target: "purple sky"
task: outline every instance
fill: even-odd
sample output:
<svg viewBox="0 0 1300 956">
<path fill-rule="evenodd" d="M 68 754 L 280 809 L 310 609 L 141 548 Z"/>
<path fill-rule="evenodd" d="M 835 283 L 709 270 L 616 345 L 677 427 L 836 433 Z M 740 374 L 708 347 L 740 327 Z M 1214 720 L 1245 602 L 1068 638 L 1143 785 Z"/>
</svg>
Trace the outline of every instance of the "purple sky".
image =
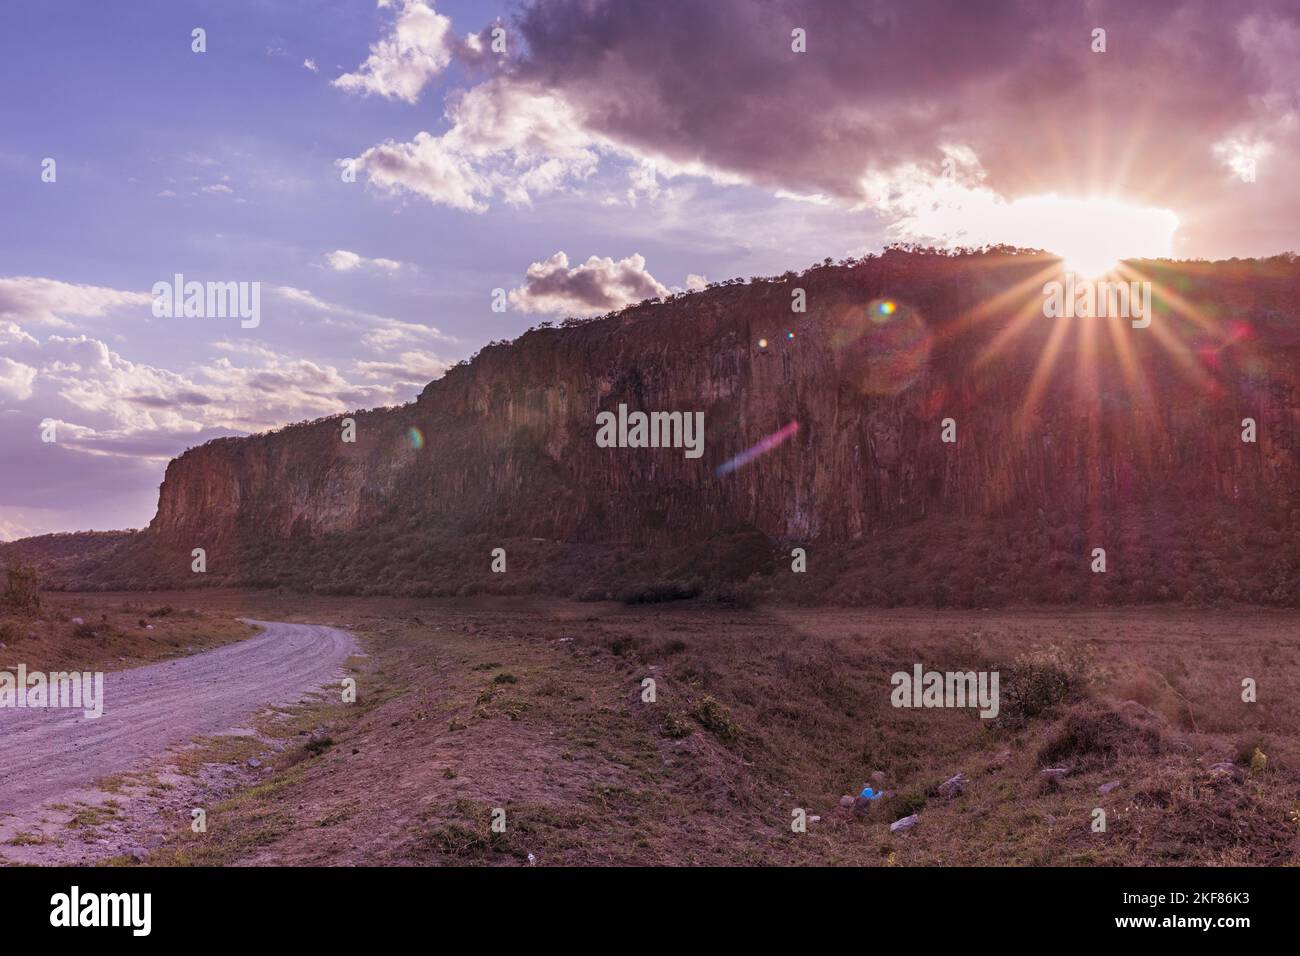
<svg viewBox="0 0 1300 956">
<path fill-rule="evenodd" d="M 1168 250 L 1180 258 L 1266 255 L 1300 246 L 1300 8 L 1289 2 L 841 2 L 539 0 L 517 4 L 384 0 L 378 4 L 284 0 L 141 0 L 128 4 L 9 5 L 0 34 L 0 492 L 0 539 L 50 531 L 144 526 L 152 515 L 166 460 L 203 441 L 353 409 L 406 402 L 449 364 L 542 320 L 595 312 L 732 276 L 777 274 L 828 257 L 863 254 L 896 239 L 959 245 L 1003 241 L 1054 248 L 1077 232 L 1127 236 L 1177 220 Z M 154 318 L 151 287 L 179 272 L 194 281 L 261 282 L 261 323 L 244 329 L 236 318 Z M 1114 205 L 1042 205 L 1045 195 L 1073 201 L 1103 197 L 1133 209 L 1132 219 L 1110 219 Z M 193 28 L 206 30 L 206 53 L 191 51 Z M 45 419 L 57 421 L 57 442 L 39 440 Z M 508 311 L 491 310 L 493 289 L 507 291 Z M 794 29 L 806 30 L 806 53 L 791 50 Z M 1106 52 L 1092 51 L 1094 29 L 1106 30 Z M 54 182 L 42 181 L 44 159 L 56 161 Z M 505 53 L 492 50 L 496 26 L 504 29 Z"/>
</svg>

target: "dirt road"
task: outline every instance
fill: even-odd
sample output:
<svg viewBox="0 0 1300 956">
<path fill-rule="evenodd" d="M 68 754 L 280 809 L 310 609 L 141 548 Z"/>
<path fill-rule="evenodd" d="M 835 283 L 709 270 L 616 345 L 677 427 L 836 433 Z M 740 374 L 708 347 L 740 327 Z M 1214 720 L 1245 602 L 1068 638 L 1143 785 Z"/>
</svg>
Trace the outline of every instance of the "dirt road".
<svg viewBox="0 0 1300 956">
<path fill-rule="evenodd" d="M 344 660 L 359 649 L 347 632 L 326 626 L 250 621 L 266 630 L 253 638 L 192 657 L 105 674 L 103 717 L 87 719 L 81 709 L 0 709 L 0 811 L 12 811 L 34 806 L 66 791 L 132 768 L 176 743 L 242 726 L 252 714 L 267 706 L 288 704 L 342 676 Z"/>
</svg>

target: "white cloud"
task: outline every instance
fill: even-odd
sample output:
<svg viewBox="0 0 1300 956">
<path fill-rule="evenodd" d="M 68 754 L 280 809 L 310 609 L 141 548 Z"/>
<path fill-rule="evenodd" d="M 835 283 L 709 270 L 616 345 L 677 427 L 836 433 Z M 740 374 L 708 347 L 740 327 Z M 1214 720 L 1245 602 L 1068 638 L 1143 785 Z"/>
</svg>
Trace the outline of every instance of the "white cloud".
<svg viewBox="0 0 1300 956">
<path fill-rule="evenodd" d="M 468 160 L 447 147 L 444 137 L 435 137 L 427 132 L 419 132 L 412 142 L 398 144 L 391 140 L 370 148 L 354 159 L 339 162 L 355 164 L 356 170 L 365 172 L 372 184 L 393 194 L 406 190 L 434 202 L 471 212 L 484 212 L 489 207 L 481 198 L 491 194 L 491 184 L 487 177 L 480 175 Z"/>
<path fill-rule="evenodd" d="M 387 141 L 336 164 L 365 173 L 372 185 L 392 194 L 407 192 L 436 203 L 471 212 L 484 213 L 495 196 L 514 206 L 530 206 L 536 197 L 577 186 L 597 172 L 602 156 L 610 156 L 628 164 L 629 186 L 623 198 L 607 197 L 606 203 L 636 205 L 640 197 L 654 199 L 668 193 L 661 182 L 683 176 L 703 177 L 721 185 L 742 183 L 743 179 L 697 162 L 679 162 L 589 132 L 585 119 L 563 95 L 508 77 L 498 77 L 448 97 L 445 115 L 450 128 L 438 137 L 424 130 L 408 142 Z"/>
<path fill-rule="evenodd" d="M 367 331 L 361 337 L 362 344 L 375 351 L 387 351 L 404 346 L 408 346 L 437 341 L 455 341 L 454 337 L 446 336 L 434 327 L 390 319 L 385 325 Z"/>
<path fill-rule="evenodd" d="M 152 304 L 152 296 L 146 293 L 127 292 L 110 288 L 69 283 L 47 278 L 20 276 L 0 279 L 0 317 L 30 324 L 40 324 L 66 328 L 73 327 L 62 316 L 98 317 L 120 308 Z"/>
<path fill-rule="evenodd" d="M 306 58 L 303 62 L 303 67 L 314 73 L 319 72 L 319 68 L 313 58 Z"/>
<path fill-rule="evenodd" d="M 32 393 L 32 386 L 37 370 L 33 367 L 23 364 L 5 356 L 0 356 L 0 397 L 20 401 L 29 398 Z"/>
<path fill-rule="evenodd" d="M 179 452 L 195 436 L 256 431 L 356 408 L 395 404 L 410 400 L 427 381 L 443 372 L 448 364 L 427 353 L 406 352 L 393 362 L 358 362 L 346 369 L 304 358 L 294 358 L 254 343 L 218 342 L 213 347 L 228 354 L 179 372 L 129 360 L 97 338 L 52 336 L 36 346 L 25 346 L 20 359 L 0 358 L 0 393 L 31 429 L 46 418 L 60 422 L 57 441 L 64 447 L 91 453 L 166 460 Z"/>
<path fill-rule="evenodd" d="M 1244 181 L 1253 182 L 1259 174 L 1259 166 L 1275 151 L 1272 143 L 1266 140 L 1251 141 L 1230 135 L 1212 146 L 1212 154 L 1237 177 Z"/>
<path fill-rule="evenodd" d="M 361 267 L 368 267 L 392 273 L 399 270 L 404 265 L 400 261 L 384 258 L 368 258 L 356 253 L 346 250 L 336 250 L 326 254 L 326 261 L 330 268 L 338 272 L 348 272 Z"/>
<path fill-rule="evenodd" d="M 354 370 L 363 377 L 371 379 L 386 379 L 394 381 L 418 383 L 422 386 L 431 380 L 440 377 L 453 363 L 430 353 L 415 351 L 401 352 L 396 361 L 387 362 L 375 361 L 363 361 L 355 363 Z"/>
<path fill-rule="evenodd" d="M 817 205 L 830 205 L 832 201 L 830 197 L 820 193 L 801 193 L 780 189 L 774 193 L 774 198 L 807 203 Z"/>
<path fill-rule="evenodd" d="M 346 327 L 362 330 L 361 342 L 368 347 L 380 351 L 394 348 L 404 345 L 435 341 L 455 342 L 455 338 L 445 334 L 435 327 L 408 322 L 355 309 L 321 300 L 309 291 L 280 285 L 272 290 L 286 300 L 332 315 L 339 316 L 350 321 L 343 323 Z"/>
<path fill-rule="evenodd" d="M 945 152 L 955 163 L 953 176 L 938 175 L 915 164 L 904 164 L 888 172 L 863 178 L 863 188 L 870 201 L 891 219 L 887 230 L 891 238 L 948 247 L 1005 243 L 1060 254 L 1073 268 L 1106 269 L 1117 259 L 1170 256 L 1179 220 L 1170 209 L 1142 207 L 1105 197 L 1075 198 L 1048 194 L 1018 197 L 1010 202 L 984 184 L 985 174 L 972 150 L 950 146 Z"/>
<path fill-rule="evenodd" d="M 372 184 L 390 193 L 410 192 L 433 202 L 472 212 L 486 212 L 489 198 L 498 194 L 511 205 L 529 205 L 535 196 L 552 192 L 594 173 L 603 144 L 582 131 L 581 121 L 561 98 L 497 79 L 451 97 L 446 112 L 451 128 L 439 137 L 422 131 L 407 143 L 391 141 L 372 147 L 354 159 L 339 161 L 365 173 Z"/>
<path fill-rule="evenodd" d="M 0 322 L 0 344 L 12 347 L 24 346 L 26 347 L 38 345 L 37 340 L 14 322 Z"/>
<path fill-rule="evenodd" d="M 645 299 L 668 295 L 670 291 L 646 270 L 644 257 L 637 253 L 616 262 L 612 258 L 592 256 L 583 264 L 570 268 L 567 255 L 562 250 L 543 262 L 530 264 L 523 285 L 509 292 L 509 301 L 518 309 L 524 312 L 590 314 L 621 308 Z"/>
<path fill-rule="evenodd" d="M 449 64 L 452 47 L 451 22 L 449 18 L 437 13 L 422 0 L 402 0 L 400 11 L 388 34 L 370 47 L 370 55 L 355 72 L 342 74 L 331 84 L 342 89 L 367 95 L 375 94 L 415 104 L 425 85 Z M 391 7 L 392 3 L 380 2 L 380 8 Z"/>
</svg>

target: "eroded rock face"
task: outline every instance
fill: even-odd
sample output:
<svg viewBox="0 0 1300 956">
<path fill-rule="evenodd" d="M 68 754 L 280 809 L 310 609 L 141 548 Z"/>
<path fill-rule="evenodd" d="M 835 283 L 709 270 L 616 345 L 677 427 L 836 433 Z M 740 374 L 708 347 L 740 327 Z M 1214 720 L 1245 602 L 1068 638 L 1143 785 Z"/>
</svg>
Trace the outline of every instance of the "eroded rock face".
<svg viewBox="0 0 1300 956">
<path fill-rule="evenodd" d="M 169 466 L 151 532 L 171 540 L 245 532 L 284 537 L 347 531 L 399 511 L 466 528 L 567 540 L 646 543 L 686 540 L 741 523 L 776 538 L 849 538 L 926 515 L 985 516 L 1048 505 L 1103 512 L 1172 494 L 1285 508 L 1295 491 L 1298 433 L 1296 267 L 1236 275 L 1227 264 L 1186 276 L 1151 268 L 1152 278 L 1172 284 L 1202 315 L 1178 314 L 1157 294 L 1156 329 L 1138 330 L 1121 320 L 1043 318 L 1040 280 L 999 305 L 997 297 L 1044 267 L 1028 257 L 946 258 L 897 254 L 849 269 L 825 268 L 777 282 L 727 286 L 573 328 L 534 331 L 511 345 L 492 347 L 429 386 L 411 407 L 357 414 L 357 443 L 344 444 L 337 418 L 246 439 L 222 439 L 186 453 Z M 597 448 L 595 415 L 621 403 L 634 410 L 705 412 L 705 454 L 691 461 L 678 449 Z M 748 465 L 718 477 L 719 465 L 794 421 L 798 432 Z M 791 313 L 791 289 L 807 289 L 808 313 Z M 1257 420 L 1258 443 L 1240 440 L 1245 416 Z M 1029 310 L 1018 332 L 997 343 L 1023 305 Z M 954 419 L 957 442 L 940 441 L 944 418 Z M 419 429 L 424 447 L 414 448 L 410 429 Z"/>
<path fill-rule="evenodd" d="M 208 563 L 234 579 L 274 585 L 295 565 L 294 549 L 327 538 L 350 560 L 350 537 L 368 536 L 368 554 L 403 535 L 405 557 L 386 566 L 392 574 L 429 555 L 425 540 L 546 540 L 570 547 L 690 549 L 738 528 L 771 543 L 774 552 L 817 541 L 812 561 L 825 576 L 833 548 L 873 547 L 862 576 L 835 599 L 888 601 L 936 549 L 966 549 L 966 568 L 953 580 L 968 604 L 1000 586 L 1009 600 L 1063 600 L 1058 589 L 1018 595 L 1014 586 L 1052 561 L 1071 571 L 1097 546 L 1110 546 L 1109 600 L 1179 600 L 1193 564 L 1234 560 L 1253 576 L 1241 549 L 1274 550 L 1300 530 L 1300 265 L 1286 260 L 1184 265 L 1139 264 L 1156 286 L 1152 328 L 1134 330 L 1126 320 L 1046 318 L 1041 289 L 1055 266 L 1039 257 L 998 253 L 949 257 L 893 252 L 849 267 L 826 266 L 772 280 L 722 286 L 575 326 L 535 330 L 451 370 L 406 407 L 356 413 L 356 443 L 341 441 L 341 417 L 194 448 L 169 464 L 154 521 L 116 560 L 120 571 L 198 546 L 239 559 Z M 704 454 L 692 460 L 679 448 L 601 448 L 596 443 L 596 415 L 624 404 L 632 411 L 704 412 Z M 1173 554 L 1186 563 L 1160 579 L 1116 558 L 1135 520 L 1143 523 L 1128 544 L 1151 561 Z M 1277 569 L 1249 600 L 1284 601 L 1297 576 Z M 917 601 L 944 600 L 954 571 L 936 566 Z M 725 464 L 774 434 L 784 439 L 732 471 Z M 1214 516 L 1218 531 L 1189 530 L 1171 515 Z M 901 550 L 909 554 L 891 583 L 877 571 Z M 312 586 L 338 562 L 329 555 L 300 586 Z M 806 290 L 807 313 L 791 312 L 795 288 Z M 1242 442 L 1244 418 L 1255 419 L 1257 442 Z M 853 572 L 851 555 L 834 563 L 835 573 Z M 447 557 L 438 574 L 454 577 L 456 560 Z M 117 587 L 137 579 L 121 571 Z"/>
</svg>

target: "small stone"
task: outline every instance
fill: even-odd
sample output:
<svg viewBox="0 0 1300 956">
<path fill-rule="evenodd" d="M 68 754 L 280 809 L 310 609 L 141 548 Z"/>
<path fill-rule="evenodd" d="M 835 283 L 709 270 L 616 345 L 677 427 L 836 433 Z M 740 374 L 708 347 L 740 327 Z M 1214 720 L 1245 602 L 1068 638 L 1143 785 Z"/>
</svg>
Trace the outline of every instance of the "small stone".
<svg viewBox="0 0 1300 956">
<path fill-rule="evenodd" d="M 1106 795 L 1121 785 L 1121 781 L 1112 781 L 1103 784 L 1098 787 L 1098 792 L 1103 795 Z"/>
<path fill-rule="evenodd" d="M 963 793 L 968 779 L 964 773 L 958 773 L 939 786 L 938 791 L 939 796 L 946 800 L 951 800 Z"/>
<path fill-rule="evenodd" d="M 1056 768 L 1047 768 L 1040 771 L 1041 775 L 1049 778 L 1059 783 L 1069 772 L 1069 768 L 1065 767 L 1058 767 Z"/>
<path fill-rule="evenodd" d="M 808 818 L 808 823 L 818 823 L 822 819 L 820 815 L 814 815 L 809 817 Z"/>
<path fill-rule="evenodd" d="M 919 820 L 919 816 L 914 814 L 896 821 L 890 825 L 891 832 L 904 832 L 908 831 L 916 825 Z"/>
<path fill-rule="evenodd" d="M 75 617 L 71 619 L 71 623 L 75 626 L 80 626 L 84 624 L 84 620 L 80 617 Z"/>
<path fill-rule="evenodd" d="M 248 766 L 255 769 L 261 767 L 261 761 L 254 757 L 247 759 Z"/>
<path fill-rule="evenodd" d="M 855 802 L 855 798 L 850 795 L 843 795 L 839 801 L 839 807 L 852 808 Z"/>
<path fill-rule="evenodd" d="M 885 772 L 878 770 L 874 770 L 871 775 L 871 779 L 880 784 L 885 778 Z"/>
<path fill-rule="evenodd" d="M 138 861 L 143 861 L 147 856 L 147 852 L 141 848 L 136 848 L 131 851 L 131 856 Z"/>
</svg>

